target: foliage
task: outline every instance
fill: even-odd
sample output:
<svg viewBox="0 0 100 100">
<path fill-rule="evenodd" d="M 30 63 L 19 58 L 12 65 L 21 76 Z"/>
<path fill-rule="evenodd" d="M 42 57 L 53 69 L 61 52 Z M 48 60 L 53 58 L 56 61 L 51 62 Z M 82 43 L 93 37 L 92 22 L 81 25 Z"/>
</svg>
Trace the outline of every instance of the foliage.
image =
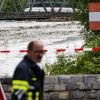
<svg viewBox="0 0 100 100">
<path fill-rule="evenodd" d="M 70 58 L 69 58 L 65 60 L 65 57 L 64 60 L 59 62 L 59 58 L 58 61 L 53 64 L 49 65 L 51 64 L 46 64 L 46 65 L 45 69 L 46 67 L 47 74 L 55 75 L 56 74 L 99 74 L 100 72 L 100 51 L 91 52 L 89 51 L 87 52 L 86 50 L 86 52 L 79 54 L 75 57 L 76 59 L 74 60 Z M 89 26 L 89 24 L 88 3 L 93 2 L 100 2 L 100 0 L 70 0 L 70 4 L 71 4 L 73 9 L 75 13 L 74 14 L 74 19 L 80 21 L 83 26 L 84 24 L 84 29 L 82 33 L 83 36 L 85 40 L 85 44 L 82 46 L 88 48 L 100 47 L 100 31 L 98 30 L 99 31 L 94 31 L 90 30 L 88 26 Z"/>
<path fill-rule="evenodd" d="M 5 0 L 2 10 L 2 11 L 7 12 L 13 12 L 18 11 L 16 12 L 22 11 L 24 11 L 22 10 L 26 7 L 27 3 L 27 0 Z"/>
<path fill-rule="evenodd" d="M 2 11 L 7 11 L 5 12 L 12 11 L 14 8 L 15 7 L 11 5 L 11 1 L 9 0 L 7 2 L 7 0 L 3 3 L 5 3 L 3 6 Z"/>
<path fill-rule="evenodd" d="M 100 59 L 100 55 L 99 51 L 95 51 L 97 52 L 87 52 L 79 54 L 76 56 L 72 58 L 73 57 L 69 57 L 68 59 L 68 56 L 66 60 L 66 58 L 62 58 L 64 60 L 61 60 L 61 58 L 59 59 L 53 64 L 46 64 L 45 67 L 46 74 L 51 75 L 66 74 L 99 74 L 100 72 L 100 61 L 99 63 Z"/>
</svg>

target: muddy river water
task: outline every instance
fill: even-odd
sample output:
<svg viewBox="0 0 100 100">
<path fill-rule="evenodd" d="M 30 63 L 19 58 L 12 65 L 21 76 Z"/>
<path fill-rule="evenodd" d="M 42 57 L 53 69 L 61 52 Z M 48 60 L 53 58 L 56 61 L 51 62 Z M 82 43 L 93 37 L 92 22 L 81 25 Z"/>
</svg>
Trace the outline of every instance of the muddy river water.
<svg viewBox="0 0 100 100">
<path fill-rule="evenodd" d="M 38 39 L 42 39 L 45 44 L 46 50 L 47 48 L 47 53 L 45 54 L 43 59 L 41 63 L 41 65 L 45 64 L 46 63 L 52 63 L 56 61 L 56 49 L 60 48 L 64 49 L 62 48 L 66 49 L 65 55 L 72 55 L 75 53 L 74 48 L 80 48 L 84 43 L 84 41 L 81 35 L 80 34 L 82 30 L 82 27 L 79 22 L 75 21 L 65 22 L 45 22 L 27 21 L 0 21 L 0 50 L 9 50 L 12 52 L 8 53 L 0 53 L 0 76 L 12 76 L 13 73 L 15 68 L 18 63 L 23 57 L 26 53 L 20 53 L 19 50 L 26 50 L 27 46 L 27 45 L 31 40 Z"/>
</svg>

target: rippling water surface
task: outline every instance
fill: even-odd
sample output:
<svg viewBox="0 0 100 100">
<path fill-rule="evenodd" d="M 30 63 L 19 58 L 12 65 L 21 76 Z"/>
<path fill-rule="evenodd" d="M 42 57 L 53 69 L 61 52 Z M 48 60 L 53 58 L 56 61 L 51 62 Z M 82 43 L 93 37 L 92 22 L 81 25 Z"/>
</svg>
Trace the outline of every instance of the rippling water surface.
<svg viewBox="0 0 100 100">
<path fill-rule="evenodd" d="M 0 50 L 9 50 L 12 52 L 8 53 L 0 53 L 0 76 L 12 76 L 13 73 L 15 68 L 18 63 L 22 58 L 25 54 L 26 53 L 20 53 L 19 50 L 24 50 L 27 48 L 27 44 L 32 40 L 37 39 L 42 39 L 44 42 L 48 51 L 44 57 L 42 63 L 41 62 L 42 66 L 44 63 L 53 63 L 56 59 L 56 49 L 58 48 L 62 48 L 66 49 L 65 55 L 70 55 L 74 54 L 74 48 L 78 48 L 81 47 L 84 42 L 82 36 L 80 36 L 80 32 L 82 31 L 82 28 L 79 22 L 44 22 L 26 21 L 0 21 Z"/>
</svg>

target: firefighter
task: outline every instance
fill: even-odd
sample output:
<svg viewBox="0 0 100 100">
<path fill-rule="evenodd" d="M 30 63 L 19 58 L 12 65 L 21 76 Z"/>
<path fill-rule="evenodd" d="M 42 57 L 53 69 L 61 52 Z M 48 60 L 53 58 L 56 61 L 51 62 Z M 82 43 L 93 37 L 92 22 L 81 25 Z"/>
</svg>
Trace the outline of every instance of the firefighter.
<svg viewBox="0 0 100 100">
<path fill-rule="evenodd" d="M 43 42 L 39 40 L 34 40 L 36 41 L 31 41 L 28 45 L 28 51 L 27 55 L 25 55 L 23 59 L 17 66 L 14 73 L 12 80 L 12 93 L 11 100 L 43 100 L 43 86 L 44 76 L 44 72 L 37 63 L 41 62 L 41 60 L 45 52 L 44 51 L 44 46 Z"/>
</svg>

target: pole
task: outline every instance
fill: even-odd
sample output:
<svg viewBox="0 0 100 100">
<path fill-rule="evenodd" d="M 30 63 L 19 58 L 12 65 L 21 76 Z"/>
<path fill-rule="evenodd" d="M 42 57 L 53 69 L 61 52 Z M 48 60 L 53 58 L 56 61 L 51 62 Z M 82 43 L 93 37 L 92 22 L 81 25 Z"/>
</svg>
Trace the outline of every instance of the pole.
<svg viewBox="0 0 100 100">
<path fill-rule="evenodd" d="M 4 93 L 1 83 L 0 81 L 0 100 L 7 100 Z"/>
</svg>

